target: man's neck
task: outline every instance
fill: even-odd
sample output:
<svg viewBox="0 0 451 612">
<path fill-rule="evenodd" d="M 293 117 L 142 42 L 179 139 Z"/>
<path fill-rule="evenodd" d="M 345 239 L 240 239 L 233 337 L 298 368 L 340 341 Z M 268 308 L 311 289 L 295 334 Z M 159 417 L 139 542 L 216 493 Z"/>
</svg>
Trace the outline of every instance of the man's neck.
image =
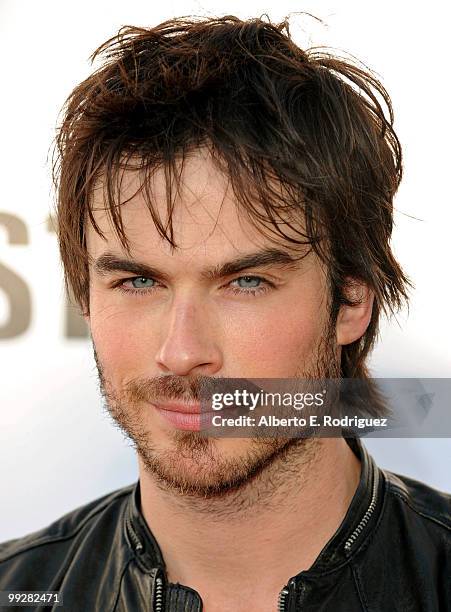
<svg viewBox="0 0 451 612">
<path fill-rule="evenodd" d="M 226 601 L 231 593 L 248 591 L 250 599 L 253 584 L 262 597 L 262 584 L 272 600 L 290 577 L 309 568 L 342 522 L 358 485 L 361 464 L 343 438 L 319 438 L 310 441 L 310 448 L 293 460 L 273 464 L 258 478 L 241 490 L 216 500 L 184 500 L 179 494 L 162 490 L 140 462 L 141 507 L 145 519 L 160 547 L 165 561 L 169 580 L 183 584 L 197 590 L 204 600 Z M 272 486 L 270 499 L 267 494 L 269 481 Z"/>
</svg>

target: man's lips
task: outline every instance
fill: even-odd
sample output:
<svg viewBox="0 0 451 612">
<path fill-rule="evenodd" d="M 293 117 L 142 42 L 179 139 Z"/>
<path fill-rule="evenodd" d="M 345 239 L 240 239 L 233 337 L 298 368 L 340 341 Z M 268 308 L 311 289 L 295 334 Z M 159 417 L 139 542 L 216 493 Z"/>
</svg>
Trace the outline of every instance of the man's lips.
<svg viewBox="0 0 451 612">
<path fill-rule="evenodd" d="M 183 413 L 184 414 L 201 414 L 201 404 L 199 403 L 195 403 L 169 402 L 163 402 L 159 401 L 157 402 L 151 402 L 157 409 L 161 409 L 166 411 Z M 203 410 L 202 412 L 211 412 L 208 410 Z"/>
<path fill-rule="evenodd" d="M 202 404 L 198 402 L 193 403 L 189 402 L 172 401 L 152 401 L 151 403 L 158 412 L 167 421 L 177 428 L 191 430 L 197 430 L 211 427 L 213 417 L 219 414 L 223 416 L 232 416 L 235 407 L 228 407 L 218 412 L 213 410 L 209 404 Z"/>
<path fill-rule="evenodd" d="M 201 403 L 187 403 L 170 401 L 172 402 L 152 402 L 152 404 L 162 417 L 173 426 L 179 429 L 185 430 L 198 431 L 204 428 L 211 426 L 213 415 L 213 411 L 201 409 Z"/>
</svg>

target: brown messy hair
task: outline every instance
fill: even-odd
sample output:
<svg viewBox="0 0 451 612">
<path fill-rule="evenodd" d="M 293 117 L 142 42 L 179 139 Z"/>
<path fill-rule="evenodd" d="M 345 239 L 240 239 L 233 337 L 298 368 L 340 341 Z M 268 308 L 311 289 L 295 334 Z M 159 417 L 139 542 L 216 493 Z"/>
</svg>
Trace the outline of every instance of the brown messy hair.
<svg viewBox="0 0 451 612">
<path fill-rule="evenodd" d="M 57 190 L 57 228 L 67 290 L 86 314 L 89 310 L 89 259 L 85 240 L 87 220 L 103 238 L 90 209 L 94 184 L 102 177 L 106 209 L 124 249 L 130 252 L 120 213 L 120 186 L 124 168 L 142 172 L 141 189 L 156 227 L 161 236 L 177 249 L 172 224 L 172 211 L 180 186 L 182 164 L 191 150 L 206 145 L 218 167 L 228 176 L 239 208 L 262 232 L 295 245 L 309 245 L 327 265 L 331 292 L 332 316 L 336 316 L 340 305 L 352 303 L 346 290 L 353 279 L 364 282 L 375 294 L 371 323 L 362 338 L 342 349 L 342 376 L 367 378 L 366 357 L 376 341 L 380 312 L 394 313 L 407 297 L 408 280 L 391 252 L 390 241 L 393 223 L 393 198 L 402 176 L 401 147 L 393 127 L 393 113 L 390 98 L 379 80 L 367 69 L 322 49 L 301 50 L 292 40 L 287 21 L 276 24 L 264 19 L 243 20 L 229 16 L 221 18 L 175 18 L 152 28 L 124 27 L 95 51 L 90 60 L 104 59 L 100 67 L 73 90 L 66 103 L 56 140 L 54 174 Z M 167 221 L 160 218 L 152 201 L 149 177 L 159 167 L 166 173 Z M 287 235 L 283 227 L 296 231 Z"/>
</svg>

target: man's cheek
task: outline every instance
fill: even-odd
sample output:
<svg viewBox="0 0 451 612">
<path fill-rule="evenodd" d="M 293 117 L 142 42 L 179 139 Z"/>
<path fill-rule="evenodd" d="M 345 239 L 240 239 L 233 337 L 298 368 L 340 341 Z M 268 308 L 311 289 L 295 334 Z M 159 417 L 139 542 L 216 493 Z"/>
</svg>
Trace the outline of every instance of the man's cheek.
<svg viewBox="0 0 451 612">
<path fill-rule="evenodd" d="M 94 325 L 91 332 L 98 356 L 106 371 L 112 373 L 121 373 L 132 376 L 152 367 L 152 351 L 154 351 L 151 334 L 146 334 L 146 329 L 137 325 L 135 320 L 134 325 L 127 325 L 123 321 L 119 326 L 112 318 L 98 325 Z"/>
<path fill-rule="evenodd" d="M 268 333 L 258 341 L 255 347 L 257 353 L 261 364 L 270 364 L 287 368 L 292 367 L 299 363 L 299 360 L 307 359 L 315 345 L 310 329 L 304 333 L 298 329 L 285 329 L 270 333 Z"/>
<path fill-rule="evenodd" d="M 282 309 L 278 316 L 267 317 L 259 322 L 258 329 L 256 334 L 257 342 L 264 346 L 273 347 L 273 351 L 280 351 L 283 355 L 294 350 L 299 353 L 299 350 L 305 349 L 307 351 L 315 344 L 320 335 L 321 329 L 317 317 L 299 312 L 290 312 Z"/>
<path fill-rule="evenodd" d="M 272 316 L 256 317 L 252 320 L 243 321 L 238 325 L 229 328 L 227 348 L 233 357 L 233 362 L 248 371 L 249 367 L 258 365 L 258 372 L 254 375 L 271 376 L 291 376 L 290 368 L 295 371 L 300 362 L 309 360 L 313 353 L 320 339 L 320 329 L 314 317 L 303 317 L 298 314 L 294 317 L 285 312 L 277 317 Z M 258 354 L 258 363 L 254 358 Z"/>
</svg>

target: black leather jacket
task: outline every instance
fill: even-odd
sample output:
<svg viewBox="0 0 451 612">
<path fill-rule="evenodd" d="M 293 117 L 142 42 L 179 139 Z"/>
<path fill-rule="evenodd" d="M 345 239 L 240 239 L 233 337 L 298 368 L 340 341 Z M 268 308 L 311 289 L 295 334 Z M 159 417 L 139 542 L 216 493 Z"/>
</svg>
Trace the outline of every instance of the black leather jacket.
<svg viewBox="0 0 451 612">
<path fill-rule="evenodd" d="M 451 497 L 416 481 L 378 468 L 360 440 L 347 440 L 362 462 L 361 480 L 344 520 L 310 569 L 290 578 L 274 606 L 274 611 L 382 612 L 451 611 Z M 0 591 L 60 591 L 63 595 L 63 607 L 46 607 L 37 605 L 25 609 L 71 612 L 198 612 L 202 610 L 202 600 L 198 593 L 186 586 L 167 582 L 162 554 L 139 509 L 139 482 L 100 498 L 66 515 L 41 531 L 0 545 Z"/>
</svg>

